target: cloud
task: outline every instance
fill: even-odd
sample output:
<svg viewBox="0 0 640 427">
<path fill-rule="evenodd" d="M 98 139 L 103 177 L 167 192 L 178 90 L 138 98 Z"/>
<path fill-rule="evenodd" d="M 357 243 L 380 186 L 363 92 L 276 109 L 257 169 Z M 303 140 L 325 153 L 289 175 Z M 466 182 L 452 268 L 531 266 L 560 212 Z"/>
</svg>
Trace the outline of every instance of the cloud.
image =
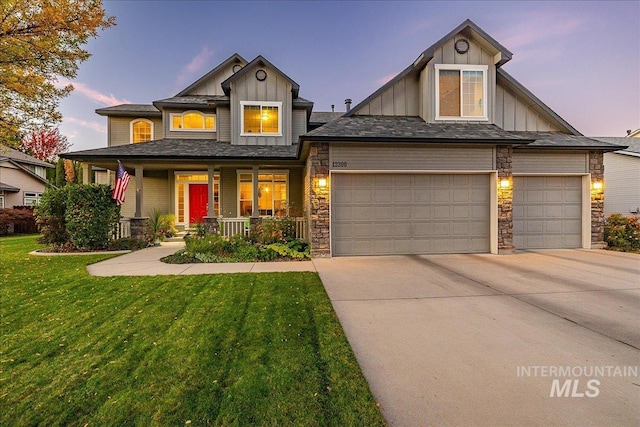
<svg viewBox="0 0 640 427">
<path fill-rule="evenodd" d="M 91 122 L 80 119 L 73 117 L 64 117 L 63 122 L 70 123 L 96 131 L 96 132 L 106 134 L 107 132 L 106 126 L 97 122 Z"/>
<path fill-rule="evenodd" d="M 203 46 L 200 52 L 185 66 L 181 70 L 176 79 L 176 84 L 181 87 L 185 85 L 193 76 L 196 73 L 200 72 L 204 68 L 214 52 L 207 46 Z"/>
<path fill-rule="evenodd" d="M 527 47 L 562 37 L 578 33 L 582 30 L 585 24 L 584 20 L 571 15 L 555 13 L 544 13 L 537 12 L 527 14 L 526 19 L 518 22 L 514 22 L 506 27 L 497 37 L 503 45 L 512 51 Z"/>
<path fill-rule="evenodd" d="M 74 92 L 79 93 L 92 100 L 98 103 L 102 104 L 106 106 L 111 106 L 130 103 L 130 101 L 126 99 L 118 99 L 112 94 L 107 95 L 100 92 L 91 88 L 84 83 L 74 82 L 64 79 L 60 79 L 54 84 L 58 87 L 63 87 L 70 84 L 74 86 Z"/>
</svg>

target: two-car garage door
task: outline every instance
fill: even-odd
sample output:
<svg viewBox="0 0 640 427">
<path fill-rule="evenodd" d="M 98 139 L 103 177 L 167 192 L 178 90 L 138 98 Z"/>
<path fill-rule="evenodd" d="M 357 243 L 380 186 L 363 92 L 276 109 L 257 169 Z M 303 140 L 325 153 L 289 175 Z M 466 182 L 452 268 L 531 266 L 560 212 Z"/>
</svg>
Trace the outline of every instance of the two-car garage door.
<svg viewBox="0 0 640 427">
<path fill-rule="evenodd" d="M 359 255 L 415 254 L 490 252 L 490 174 L 431 174 L 409 173 L 337 173 L 332 175 L 331 216 L 332 256 Z"/>
</svg>

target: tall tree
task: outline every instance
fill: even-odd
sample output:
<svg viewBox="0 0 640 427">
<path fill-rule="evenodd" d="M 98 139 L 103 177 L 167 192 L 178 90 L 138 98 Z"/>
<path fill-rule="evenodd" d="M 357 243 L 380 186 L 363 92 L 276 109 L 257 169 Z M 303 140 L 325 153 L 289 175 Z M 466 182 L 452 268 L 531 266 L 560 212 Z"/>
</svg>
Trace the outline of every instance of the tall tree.
<svg viewBox="0 0 640 427">
<path fill-rule="evenodd" d="M 21 142 L 21 150 L 26 153 L 42 161 L 55 162 L 59 154 L 66 152 L 70 145 L 66 136 L 62 135 L 57 127 L 49 129 L 41 129 L 30 133 L 24 137 Z"/>
<path fill-rule="evenodd" d="M 62 187 L 66 184 L 65 175 L 65 160 L 61 158 L 59 158 L 56 164 L 56 172 L 55 183 L 56 187 L 60 188 Z"/>
<path fill-rule="evenodd" d="M 101 0 L 0 0 L 0 140 L 15 141 L 15 137 L 42 127 L 50 127 L 62 120 L 58 109 L 59 101 L 73 90 L 72 84 L 60 87 L 59 79 L 72 79 L 76 76 L 79 64 L 89 58 L 90 54 L 82 48 L 90 37 L 97 37 L 98 31 L 115 25 L 115 18 L 106 16 Z"/>
</svg>

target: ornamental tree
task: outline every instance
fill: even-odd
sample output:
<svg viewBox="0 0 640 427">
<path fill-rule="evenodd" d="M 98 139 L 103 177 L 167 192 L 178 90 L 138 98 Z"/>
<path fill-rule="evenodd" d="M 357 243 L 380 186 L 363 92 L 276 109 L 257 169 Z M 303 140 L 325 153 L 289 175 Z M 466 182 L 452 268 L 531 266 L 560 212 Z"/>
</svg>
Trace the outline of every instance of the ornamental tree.
<svg viewBox="0 0 640 427">
<path fill-rule="evenodd" d="M 72 84 L 61 87 L 57 84 L 59 78 L 75 79 L 79 64 L 89 58 L 90 54 L 82 48 L 90 37 L 97 37 L 98 31 L 115 25 L 115 17 L 106 16 L 101 0 L 1 0 L 0 5 L 0 140 L 8 141 L 16 136 L 46 126 L 51 126 L 61 121 L 61 115 L 58 110 L 59 101 L 73 90 Z"/>
<path fill-rule="evenodd" d="M 21 140 L 21 151 L 22 151 L 40 160 L 54 163 L 60 154 L 68 151 L 70 145 L 66 136 L 62 135 L 57 127 L 49 129 L 41 129 L 28 134 Z"/>
</svg>

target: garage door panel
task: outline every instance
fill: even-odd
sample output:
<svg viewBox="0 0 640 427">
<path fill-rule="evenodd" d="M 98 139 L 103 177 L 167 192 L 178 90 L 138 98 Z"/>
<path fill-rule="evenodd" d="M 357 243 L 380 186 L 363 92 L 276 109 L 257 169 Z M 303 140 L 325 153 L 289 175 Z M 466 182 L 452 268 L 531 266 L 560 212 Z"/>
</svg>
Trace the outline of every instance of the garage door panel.
<svg viewBox="0 0 640 427">
<path fill-rule="evenodd" d="M 513 216 L 514 226 L 514 234 L 513 238 L 516 248 L 525 249 L 550 248 L 577 248 L 582 246 L 582 178 L 578 176 L 538 176 L 534 177 L 516 176 L 514 180 Z"/>
<path fill-rule="evenodd" d="M 490 198 L 489 175 L 425 174 L 340 174 L 332 175 L 332 254 L 337 255 L 449 253 L 489 252 L 489 202 Z"/>
</svg>

